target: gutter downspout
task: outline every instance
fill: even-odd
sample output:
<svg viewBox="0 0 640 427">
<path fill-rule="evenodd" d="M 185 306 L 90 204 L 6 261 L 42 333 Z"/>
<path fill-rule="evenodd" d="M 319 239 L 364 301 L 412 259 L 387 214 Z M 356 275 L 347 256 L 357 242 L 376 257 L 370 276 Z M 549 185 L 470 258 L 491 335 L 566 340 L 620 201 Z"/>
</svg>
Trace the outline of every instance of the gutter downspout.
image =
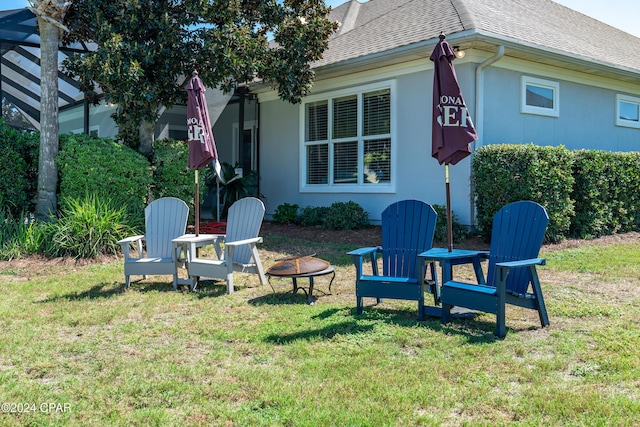
<svg viewBox="0 0 640 427">
<path fill-rule="evenodd" d="M 475 111 L 476 113 L 475 122 L 478 140 L 473 142 L 473 154 L 484 142 L 484 73 L 484 69 L 498 61 L 504 56 L 505 50 L 505 45 L 500 45 L 497 51 L 494 55 L 478 65 L 476 70 L 475 87 Z M 470 205 L 470 215 L 473 227 L 477 226 L 475 207 L 473 181 L 471 182 Z M 477 144 L 479 140 L 479 146 Z"/>
</svg>

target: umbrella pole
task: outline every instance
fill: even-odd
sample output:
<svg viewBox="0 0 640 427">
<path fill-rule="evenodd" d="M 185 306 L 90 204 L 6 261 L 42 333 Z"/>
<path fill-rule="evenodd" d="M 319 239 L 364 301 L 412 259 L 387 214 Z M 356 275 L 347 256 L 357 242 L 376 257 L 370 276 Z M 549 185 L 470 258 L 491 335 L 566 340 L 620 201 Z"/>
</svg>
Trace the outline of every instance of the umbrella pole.
<svg viewBox="0 0 640 427">
<path fill-rule="evenodd" d="M 453 247 L 453 240 L 452 219 L 452 215 L 450 193 L 449 165 L 450 164 L 445 164 L 445 178 L 446 196 L 447 218 L 447 223 L 448 245 L 448 251 L 452 253 Z"/>
<path fill-rule="evenodd" d="M 198 169 L 196 169 L 195 172 L 195 227 L 195 237 L 199 236 L 199 220 L 200 215 L 199 196 L 199 188 Z"/>
</svg>

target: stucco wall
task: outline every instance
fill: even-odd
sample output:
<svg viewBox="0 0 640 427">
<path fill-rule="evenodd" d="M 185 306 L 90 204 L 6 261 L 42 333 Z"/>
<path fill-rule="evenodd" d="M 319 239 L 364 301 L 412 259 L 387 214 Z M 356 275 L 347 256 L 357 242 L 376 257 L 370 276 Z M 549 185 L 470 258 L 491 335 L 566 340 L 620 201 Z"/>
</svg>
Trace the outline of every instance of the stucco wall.
<svg viewBox="0 0 640 427">
<path fill-rule="evenodd" d="M 354 200 L 367 210 L 373 223 L 379 222 L 382 210 L 390 203 L 404 199 L 420 199 L 432 204 L 445 204 L 444 166 L 440 166 L 431 156 L 431 101 L 433 74 L 429 69 L 412 73 L 394 76 L 397 100 L 396 106 L 395 159 L 392 164 L 396 179 L 394 192 L 366 193 L 354 192 L 348 193 L 300 192 L 300 166 L 299 113 L 301 106 L 288 104 L 280 101 L 269 101 L 261 103 L 260 129 L 261 157 L 261 192 L 265 197 L 267 217 L 271 216 L 279 205 L 285 203 L 294 203 L 300 206 L 327 206 L 334 202 Z M 470 224 L 469 179 L 470 160 L 466 159 L 451 168 L 452 206 L 462 223 Z M 461 82 L 468 82 L 472 67 L 458 71 Z M 464 92 L 472 89 L 463 87 Z"/>
<path fill-rule="evenodd" d="M 553 72 L 541 76 L 534 73 L 526 73 L 526 75 L 559 82 L 559 117 L 550 117 L 521 113 L 520 103 L 521 77 L 523 72 L 494 67 L 486 69 L 484 140 L 484 144 L 507 143 L 533 143 L 537 145 L 563 145 L 570 149 L 593 149 L 615 151 L 636 151 L 640 149 L 640 130 L 631 128 L 616 126 L 616 94 L 627 93 L 622 87 L 618 90 L 577 83 L 567 79 L 566 75 L 554 76 Z"/>
</svg>

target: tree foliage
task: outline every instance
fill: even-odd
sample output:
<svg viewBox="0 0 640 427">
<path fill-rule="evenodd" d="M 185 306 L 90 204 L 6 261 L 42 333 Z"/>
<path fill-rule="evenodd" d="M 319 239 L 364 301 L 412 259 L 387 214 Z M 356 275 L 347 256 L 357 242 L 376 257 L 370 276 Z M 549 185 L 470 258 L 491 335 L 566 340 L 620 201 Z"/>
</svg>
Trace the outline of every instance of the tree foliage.
<svg viewBox="0 0 640 427">
<path fill-rule="evenodd" d="M 162 107 L 169 107 L 186 99 L 185 82 L 195 68 L 206 86 L 231 90 L 238 84 L 261 79 L 273 85 L 283 100 L 296 103 L 309 91 L 314 76 L 309 62 L 320 59 L 337 24 L 328 20 L 327 15 L 330 10 L 322 0 L 101 0 L 75 0 L 66 21 L 71 30 L 70 40 L 94 41 L 98 47 L 96 51 L 72 56 L 66 63 L 67 70 L 80 80 L 83 90 L 90 94 L 98 84 L 107 98 L 119 106 L 114 118 L 120 129 L 119 138 L 135 148 L 139 145 L 137 129 L 144 122 L 155 122 Z"/>
</svg>

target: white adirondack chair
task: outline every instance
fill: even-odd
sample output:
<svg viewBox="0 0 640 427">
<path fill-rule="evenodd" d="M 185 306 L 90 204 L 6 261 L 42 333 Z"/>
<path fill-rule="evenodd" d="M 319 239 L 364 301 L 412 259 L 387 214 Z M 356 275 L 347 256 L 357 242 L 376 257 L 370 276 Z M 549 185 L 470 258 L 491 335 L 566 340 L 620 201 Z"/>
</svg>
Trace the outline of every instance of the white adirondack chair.
<svg viewBox="0 0 640 427">
<path fill-rule="evenodd" d="M 130 275 L 141 275 L 145 278 L 149 275 L 173 275 L 175 283 L 176 266 L 172 256 L 172 239 L 179 237 L 185 233 L 188 217 L 189 209 L 186 203 L 179 199 L 171 197 L 156 199 L 145 208 L 145 235 L 134 236 L 118 241 L 121 246 L 124 257 L 124 271 L 126 288 L 130 287 Z M 136 249 L 138 258 L 133 258 L 131 251 L 132 248 Z"/>
<path fill-rule="evenodd" d="M 227 293 L 234 292 L 233 275 L 234 271 L 246 273 L 258 274 L 261 285 L 266 284 L 266 279 L 256 245 L 264 240 L 258 236 L 264 216 L 265 208 L 262 201 L 253 197 L 247 197 L 237 201 L 229 208 L 227 222 L 226 235 L 217 235 L 214 243 L 218 259 L 199 258 L 196 254 L 191 254 L 192 258 L 187 261 L 188 273 L 196 288 L 199 279 L 203 277 L 225 279 L 227 283 Z"/>
</svg>

